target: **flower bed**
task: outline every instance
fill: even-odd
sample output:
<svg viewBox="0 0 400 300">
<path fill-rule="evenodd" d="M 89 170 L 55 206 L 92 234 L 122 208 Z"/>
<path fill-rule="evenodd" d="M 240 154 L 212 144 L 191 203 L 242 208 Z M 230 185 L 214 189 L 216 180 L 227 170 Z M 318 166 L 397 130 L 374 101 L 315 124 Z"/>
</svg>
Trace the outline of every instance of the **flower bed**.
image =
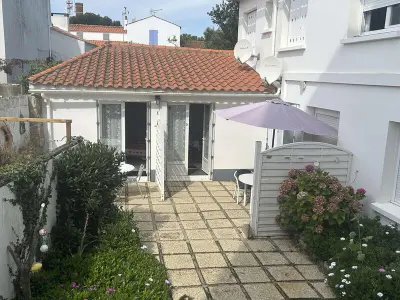
<svg viewBox="0 0 400 300">
<path fill-rule="evenodd" d="M 44 270 L 35 274 L 31 280 L 33 299 L 150 299 L 170 299 L 169 283 L 165 267 L 151 254 L 146 252 L 146 247 L 141 245 L 137 231 L 133 224 L 132 214 L 120 212 L 116 221 L 106 226 L 101 232 L 99 246 L 87 253 L 66 257 L 57 253 L 50 253 L 43 265 Z"/>
<path fill-rule="evenodd" d="M 305 171 L 293 170 L 288 174 L 290 178 L 282 183 L 280 195 L 278 199 L 280 206 L 280 213 L 278 220 L 282 227 L 297 230 L 306 249 L 315 259 L 325 262 L 327 273 L 326 283 L 330 285 L 337 296 L 344 299 L 400 299 L 400 234 L 395 225 L 381 225 L 379 218 L 371 219 L 360 216 L 361 201 L 365 196 L 366 192 L 363 188 L 356 191 L 351 187 L 344 187 L 333 177 L 321 170 L 314 170 L 313 166 L 307 166 Z"/>
</svg>

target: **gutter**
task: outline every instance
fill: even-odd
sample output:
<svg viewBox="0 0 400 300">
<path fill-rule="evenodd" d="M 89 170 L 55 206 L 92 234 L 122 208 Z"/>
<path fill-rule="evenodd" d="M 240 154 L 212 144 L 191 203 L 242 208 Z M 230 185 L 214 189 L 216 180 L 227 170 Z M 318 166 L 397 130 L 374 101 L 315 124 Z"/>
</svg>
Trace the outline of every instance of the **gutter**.
<svg viewBox="0 0 400 300">
<path fill-rule="evenodd" d="M 254 98 L 258 97 L 275 98 L 280 94 L 260 93 L 253 93 L 249 92 L 247 93 L 243 92 L 239 93 L 235 92 L 230 93 L 206 92 L 208 93 L 190 92 L 175 92 L 153 91 L 131 91 L 109 90 L 82 90 L 48 89 L 39 89 L 31 88 L 28 90 L 32 93 L 43 93 L 48 95 L 60 93 L 65 94 L 79 94 L 77 95 L 86 94 L 102 94 L 125 95 L 130 96 L 134 95 L 149 96 L 175 96 L 198 97 L 243 97 Z M 281 91 L 278 89 L 278 93 Z"/>
</svg>

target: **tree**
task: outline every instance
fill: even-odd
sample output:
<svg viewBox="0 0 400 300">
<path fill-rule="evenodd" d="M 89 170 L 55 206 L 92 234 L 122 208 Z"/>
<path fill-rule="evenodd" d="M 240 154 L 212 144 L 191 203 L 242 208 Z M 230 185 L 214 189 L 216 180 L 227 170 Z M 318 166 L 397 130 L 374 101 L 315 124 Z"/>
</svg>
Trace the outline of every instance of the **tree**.
<svg viewBox="0 0 400 300">
<path fill-rule="evenodd" d="M 110 17 L 106 16 L 103 17 L 98 14 L 90 13 L 86 13 L 84 14 L 70 17 L 70 24 L 80 24 L 95 25 L 116 26 L 121 26 L 121 22 L 119 21 L 113 21 Z"/>
<path fill-rule="evenodd" d="M 235 44 L 237 43 L 238 35 L 239 7 L 238 1 L 234 0 L 223 0 L 222 4 L 217 4 L 208 14 L 214 24 L 218 25 L 218 29 L 207 28 L 204 34 L 207 48 L 226 49 L 230 50 L 234 48 Z"/>
</svg>

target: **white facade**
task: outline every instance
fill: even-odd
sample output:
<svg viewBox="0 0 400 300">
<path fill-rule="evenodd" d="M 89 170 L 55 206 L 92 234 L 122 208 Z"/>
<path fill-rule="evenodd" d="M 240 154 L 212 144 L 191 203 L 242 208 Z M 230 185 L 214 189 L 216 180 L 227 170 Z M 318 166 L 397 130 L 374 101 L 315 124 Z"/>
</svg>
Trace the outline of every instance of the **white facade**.
<svg viewBox="0 0 400 300">
<path fill-rule="evenodd" d="M 149 170 L 153 181 L 156 165 L 156 152 L 158 109 L 154 96 L 131 93 L 104 93 L 100 91 L 96 93 L 84 92 L 67 92 L 46 90 L 42 92 L 47 102 L 47 118 L 72 119 L 72 136 L 82 136 L 92 142 L 97 142 L 101 138 L 101 128 L 102 124 L 101 109 L 101 104 L 120 104 L 122 113 L 121 120 L 122 142 L 122 149 L 126 149 L 125 140 L 126 129 L 125 124 L 125 104 L 131 102 L 150 103 L 150 133 L 149 137 L 151 142 L 149 151 L 150 161 L 150 166 Z M 218 180 L 231 180 L 235 169 L 253 169 L 254 161 L 254 145 L 257 140 L 265 141 L 267 136 L 266 129 L 253 127 L 215 117 L 214 142 L 212 148 L 213 158 L 211 179 Z M 177 104 L 202 103 L 212 104 L 215 109 L 225 108 L 235 105 L 265 100 L 266 95 L 240 96 L 236 98 L 233 94 L 229 96 L 209 96 L 196 95 L 190 96 L 161 96 L 161 101 L 168 104 Z M 49 135 L 53 137 L 52 147 L 54 148 L 62 144 L 65 136 L 65 124 L 49 124 Z M 41 90 L 31 87 L 31 91 L 39 91 Z"/>
<path fill-rule="evenodd" d="M 52 55 L 55 60 L 59 60 L 64 61 L 68 59 L 82 54 L 90 50 L 95 48 L 96 46 L 88 43 L 84 41 L 70 36 L 67 32 L 64 33 L 58 30 L 53 27 L 51 33 Z"/>
<path fill-rule="evenodd" d="M 69 32 L 69 16 L 68 14 L 60 13 L 52 13 L 51 16 L 51 21 L 53 26 L 60 28 L 68 32 Z"/>
<path fill-rule="evenodd" d="M 156 31 L 153 33 L 158 35 L 157 44 L 164 46 L 180 46 L 180 41 L 181 27 L 168 21 L 162 19 L 155 16 L 150 16 L 150 17 L 139 20 L 136 21 L 127 25 L 127 41 L 135 43 L 144 44 L 150 44 L 150 31 Z M 176 42 L 171 43 L 167 40 L 176 37 Z"/>
<path fill-rule="evenodd" d="M 400 1 L 387 0 L 381 1 L 366 0 L 366 4 L 359 0 L 297 0 L 275 1 L 240 0 L 240 13 L 239 38 L 253 39 L 255 53 L 260 53 L 261 60 L 268 56 L 275 55 L 283 62 L 284 68 L 282 79 L 282 98 L 286 101 L 297 104 L 304 110 L 312 112 L 317 108 L 328 110 L 339 116 L 339 129 L 337 145 L 354 154 L 350 181 L 353 186 L 366 188 L 368 197 L 365 210 L 368 214 L 375 211 L 396 222 L 400 222 L 400 202 L 396 197 L 397 175 L 399 166 L 400 120 L 400 104 L 399 100 L 400 90 L 400 28 L 394 23 L 399 22 L 399 6 L 392 6 Z M 372 9 L 383 6 L 390 6 L 386 11 L 391 12 L 381 24 L 376 19 L 371 19 Z M 256 28 L 254 37 L 248 27 L 248 14 L 256 10 Z M 374 26 L 383 29 L 372 31 Z"/>
<path fill-rule="evenodd" d="M 26 60 L 43 59 L 49 57 L 51 53 L 50 40 L 49 42 L 50 32 L 50 0 L 32 0 L 16 1 L 0 0 L 0 58 L 5 59 L 19 59 Z M 17 69 L 10 75 L 0 72 L 0 82 L 15 82 L 19 77 L 19 73 Z"/>
<path fill-rule="evenodd" d="M 126 41 L 126 34 L 122 33 L 118 33 L 100 32 L 93 32 L 83 31 L 81 37 L 86 40 L 90 40 L 109 41 Z M 73 35 L 78 35 L 78 32 L 74 31 L 70 31 Z M 106 34 L 107 37 L 108 35 L 108 39 L 104 39 Z"/>
</svg>

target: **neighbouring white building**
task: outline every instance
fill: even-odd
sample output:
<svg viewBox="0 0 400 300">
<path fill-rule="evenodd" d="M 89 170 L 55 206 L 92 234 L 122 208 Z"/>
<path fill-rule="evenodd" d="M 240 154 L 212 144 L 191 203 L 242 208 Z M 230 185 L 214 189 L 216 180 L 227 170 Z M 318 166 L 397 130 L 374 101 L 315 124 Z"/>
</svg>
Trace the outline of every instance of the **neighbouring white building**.
<svg viewBox="0 0 400 300">
<path fill-rule="evenodd" d="M 174 46 L 180 46 L 180 42 L 181 28 L 180 26 L 153 15 L 139 20 L 136 20 L 126 26 L 127 32 L 127 41 L 135 43 L 146 44 L 151 45 Z"/>
<path fill-rule="evenodd" d="M 111 41 L 115 41 L 119 42 L 123 41 L 127 41 L 126 36 L 127 31 L 121 26 L 109 26 L 97 25 L 75 24 L 69 24 L 69 31 L 73 34 L 79 37 L 89 41 L 104 41 L 106 42 Z"/>
<path fill-rule="evenodd" d="M 119 45 L 107 44 L 36 75 L 30 78 L 30 92 L 42 94 L 47 104 L 46 113 L 48 118 L 72 119 L 72 134 L 76 136 L 80 135 L 93 142 L 101 140 L 126 152 L 127 161 L 137 168 L 144 163 L 147 180 L 157 181 L 163 192 L 165 181 L 194 180 L 231 180 L 235 170 L 242 168 L 254 168 L 254 144 L 256 140 L 265 140 L 267 130 L 225 120 L 214 115 L 213 110 L 274 97 L 275 88 L 263 84 L 258 74 L 249 67 L 244 67 L 236 61 L 231 51 L 192 49 L 176 47 L 163 47 L 133 44 Z M 49 124 L 49 140 L 61 141 L 65 135 L 65 128 L 56 124 Z M 59 143 L 54 142 L 53 148 Z"/>
<path fill-rule="evenodd" d="M 365 188 L 368 193 L 366 213 L 377 213 L 384 217 L 384 221 L 394 221 L 400 224 L 400 113 L 400 0 L 275 0 L 271 1 L 247 0 L 240 0 L 239 39 L 247 39 L 252 42 L 255 54 L 260 54 L 261 61 L 268 56 L 277 56 L 284 64 L 281 93 L 284 100 L 299 105 L 301 109 L 308 111 L 338 129 L 338 138 L 319 138 L 295 135 L 297 139 L 321 141 L 336 144 L 354 154 L 350 182 L 355 186 Z M 291 134 L 287 132 L 279 137 L 278 144 L 291 140 Z"/>
<path fill-rule="evenodd" d="M 32 0 L 16 1 L 2 0 L 0 3 L 0 59 L 4 59 L 8 60 L 13 59 L 27 60 L 44 59 L 51 56 L 50 35 L 50 0 Z M 0 72 L 0 83 L 10 83 L 17 82 L 21 71 L 21 67 L 14 67 L 11 72 L 5 73 L 4 71 Z"/>
<path fill-rule="evenodd" d="M 60 61 L 64 61 L 76 56 L 80 55 L 96 47 L 96 45 L 85 40 L 62 29 L 52 25 L 51 32 L 52 56 L 55 60 Z"/>
</svg>

